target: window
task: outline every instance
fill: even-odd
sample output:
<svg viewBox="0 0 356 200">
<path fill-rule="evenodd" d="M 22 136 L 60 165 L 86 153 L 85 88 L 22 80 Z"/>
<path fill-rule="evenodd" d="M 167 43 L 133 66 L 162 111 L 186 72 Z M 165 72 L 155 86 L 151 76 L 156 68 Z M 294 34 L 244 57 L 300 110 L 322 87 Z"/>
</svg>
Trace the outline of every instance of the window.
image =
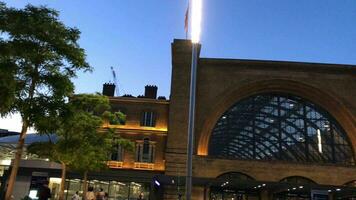
<svg viewBox="0 0 356 200">
<path fill-rule="evenodd" d="M 112 152 L 111 153 L 110 157 L 112 161 L 123 161 L 123 150 L 122 146 L 118 143 L 117 139 L 114 139 L 114 143 Z"/>
<path fill-rule="evenodd" d="M 155 127 L 155 113 L 151 111 L 147 111 L 143 112 L 141 120 L 141 126 L 151 127 Z"/>
<path fill-rule="evenodd" d="M 155 146 L 155 142 L 150 141 L 148 138 L 146 138 L 142 141 L 137 141 L 136 148 L 136 162 L 154 163 Z"/>
<path fill-rule="evenodd" d="M 351 145 L 346 133 L 339 124 L 327 111 L 315 104 L 307 100 L 297 96 L 281 93 L 266 93 L 248 97 L 238 102 L 224 113 L 217 122 L 213 130 L 209 143 L 209 155 L 217 157 L 232 159 L 282 160 L 296 162 L 335 163 L 349 165 L 354 165 L 354 157 Z"/>
</svg>

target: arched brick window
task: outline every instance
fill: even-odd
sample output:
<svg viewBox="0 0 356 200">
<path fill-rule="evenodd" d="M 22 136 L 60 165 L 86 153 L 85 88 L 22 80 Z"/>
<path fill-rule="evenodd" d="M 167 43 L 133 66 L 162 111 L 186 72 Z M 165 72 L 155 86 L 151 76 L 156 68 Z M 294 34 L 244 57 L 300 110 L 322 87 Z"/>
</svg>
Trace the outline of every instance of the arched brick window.
<svg viewBox="0 0 356 200">
<path fill-rule="evenodd" d="M 327 112 L 322 108 L 315 104 L 298 96 L 282 93 L 265 93 L 248 97 L 238 102 L 228 109 L 220 118 L 217 122 L 213 130 L 209 145 L 209 155 L 222 158 L 233 159 L 279 160 L 295 162 L 334 163 L 346 165 L 354 165 L 354 160 L 353 151 L 349 140 L 345 132 L 336 120 Z"/>
</svg>

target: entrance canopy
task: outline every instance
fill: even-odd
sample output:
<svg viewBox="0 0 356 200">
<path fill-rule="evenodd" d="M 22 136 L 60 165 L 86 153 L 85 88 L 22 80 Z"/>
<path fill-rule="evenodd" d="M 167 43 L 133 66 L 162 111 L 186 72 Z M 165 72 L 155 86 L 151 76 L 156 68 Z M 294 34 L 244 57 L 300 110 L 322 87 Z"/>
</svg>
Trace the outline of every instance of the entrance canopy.
<svg viewBox="0 0 356 200">
<path fill-rule="evenodd" d="M 346 185 L 342 186 L 326 185 L 318 184 L 307 178 L 295 176 L 293 177 L 288 177 L 278 182 L 262 181 L 258 181 L 242 173 L 234 172 L 224 174 L 216 178 L 203 178 L 193 177 L 193 187 L 203 187 L 209 194 L 207 199 L 241 199 L 237 197 L 242 195 L 248 197 L 248 199 L 258 199 L 263 193 L 269 195 L 267 196 L 275 198 L 296 197 L 304 199 L 310 199 L 311 193 L 316 192 L 334 196 L 340 198 L 356 197 L 356 187 Z M 153 178 L 153 183 L 160 187 L 165 187 L 167 186 L 180 188 L 180 191 L 184 191 L 185 177 L 178 177 L 162 175 L 159 175 Z"/>
</svg>

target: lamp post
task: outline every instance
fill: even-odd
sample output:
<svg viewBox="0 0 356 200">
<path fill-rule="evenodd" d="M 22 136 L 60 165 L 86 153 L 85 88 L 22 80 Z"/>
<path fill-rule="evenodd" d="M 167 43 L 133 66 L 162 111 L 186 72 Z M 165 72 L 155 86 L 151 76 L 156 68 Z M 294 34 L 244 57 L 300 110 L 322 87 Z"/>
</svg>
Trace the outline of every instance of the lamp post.
<svg viewBox="0 0 356 200">
<path fill-rule="evenodd" d="M 202 6 L 202 0 L 191 0 L 191 29 L 192 51 L 191 71 L 190 88 L 189 114 L 188 123 L 188 137 L 187 152 L 186 187 L 186 200 L 191 200 L 192 190 L 192 161 L 194 141 L 194 132 L 195 110 L 196 83 L 196 76 L 198 59 L 200 34 L 201 30 Z"/>
</svg>

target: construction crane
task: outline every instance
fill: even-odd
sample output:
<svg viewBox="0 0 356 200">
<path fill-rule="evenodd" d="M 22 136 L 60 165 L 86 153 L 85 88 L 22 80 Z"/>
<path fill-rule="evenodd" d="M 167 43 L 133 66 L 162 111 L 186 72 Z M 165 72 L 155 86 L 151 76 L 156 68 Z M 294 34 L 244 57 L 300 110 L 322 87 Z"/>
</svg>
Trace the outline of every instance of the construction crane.
<svg viewBox="0 0 356 200">
<path fill-rule="evenodd" d="M 112 75 L 113 77 L 113 81 L 115 85 L 115 90 L 116 96 L 119 96 L 119 89 L 117 80 L 116 73 L 113 67 L 111 65 L 110 69 L 111 68 Z"/>
</svg>

